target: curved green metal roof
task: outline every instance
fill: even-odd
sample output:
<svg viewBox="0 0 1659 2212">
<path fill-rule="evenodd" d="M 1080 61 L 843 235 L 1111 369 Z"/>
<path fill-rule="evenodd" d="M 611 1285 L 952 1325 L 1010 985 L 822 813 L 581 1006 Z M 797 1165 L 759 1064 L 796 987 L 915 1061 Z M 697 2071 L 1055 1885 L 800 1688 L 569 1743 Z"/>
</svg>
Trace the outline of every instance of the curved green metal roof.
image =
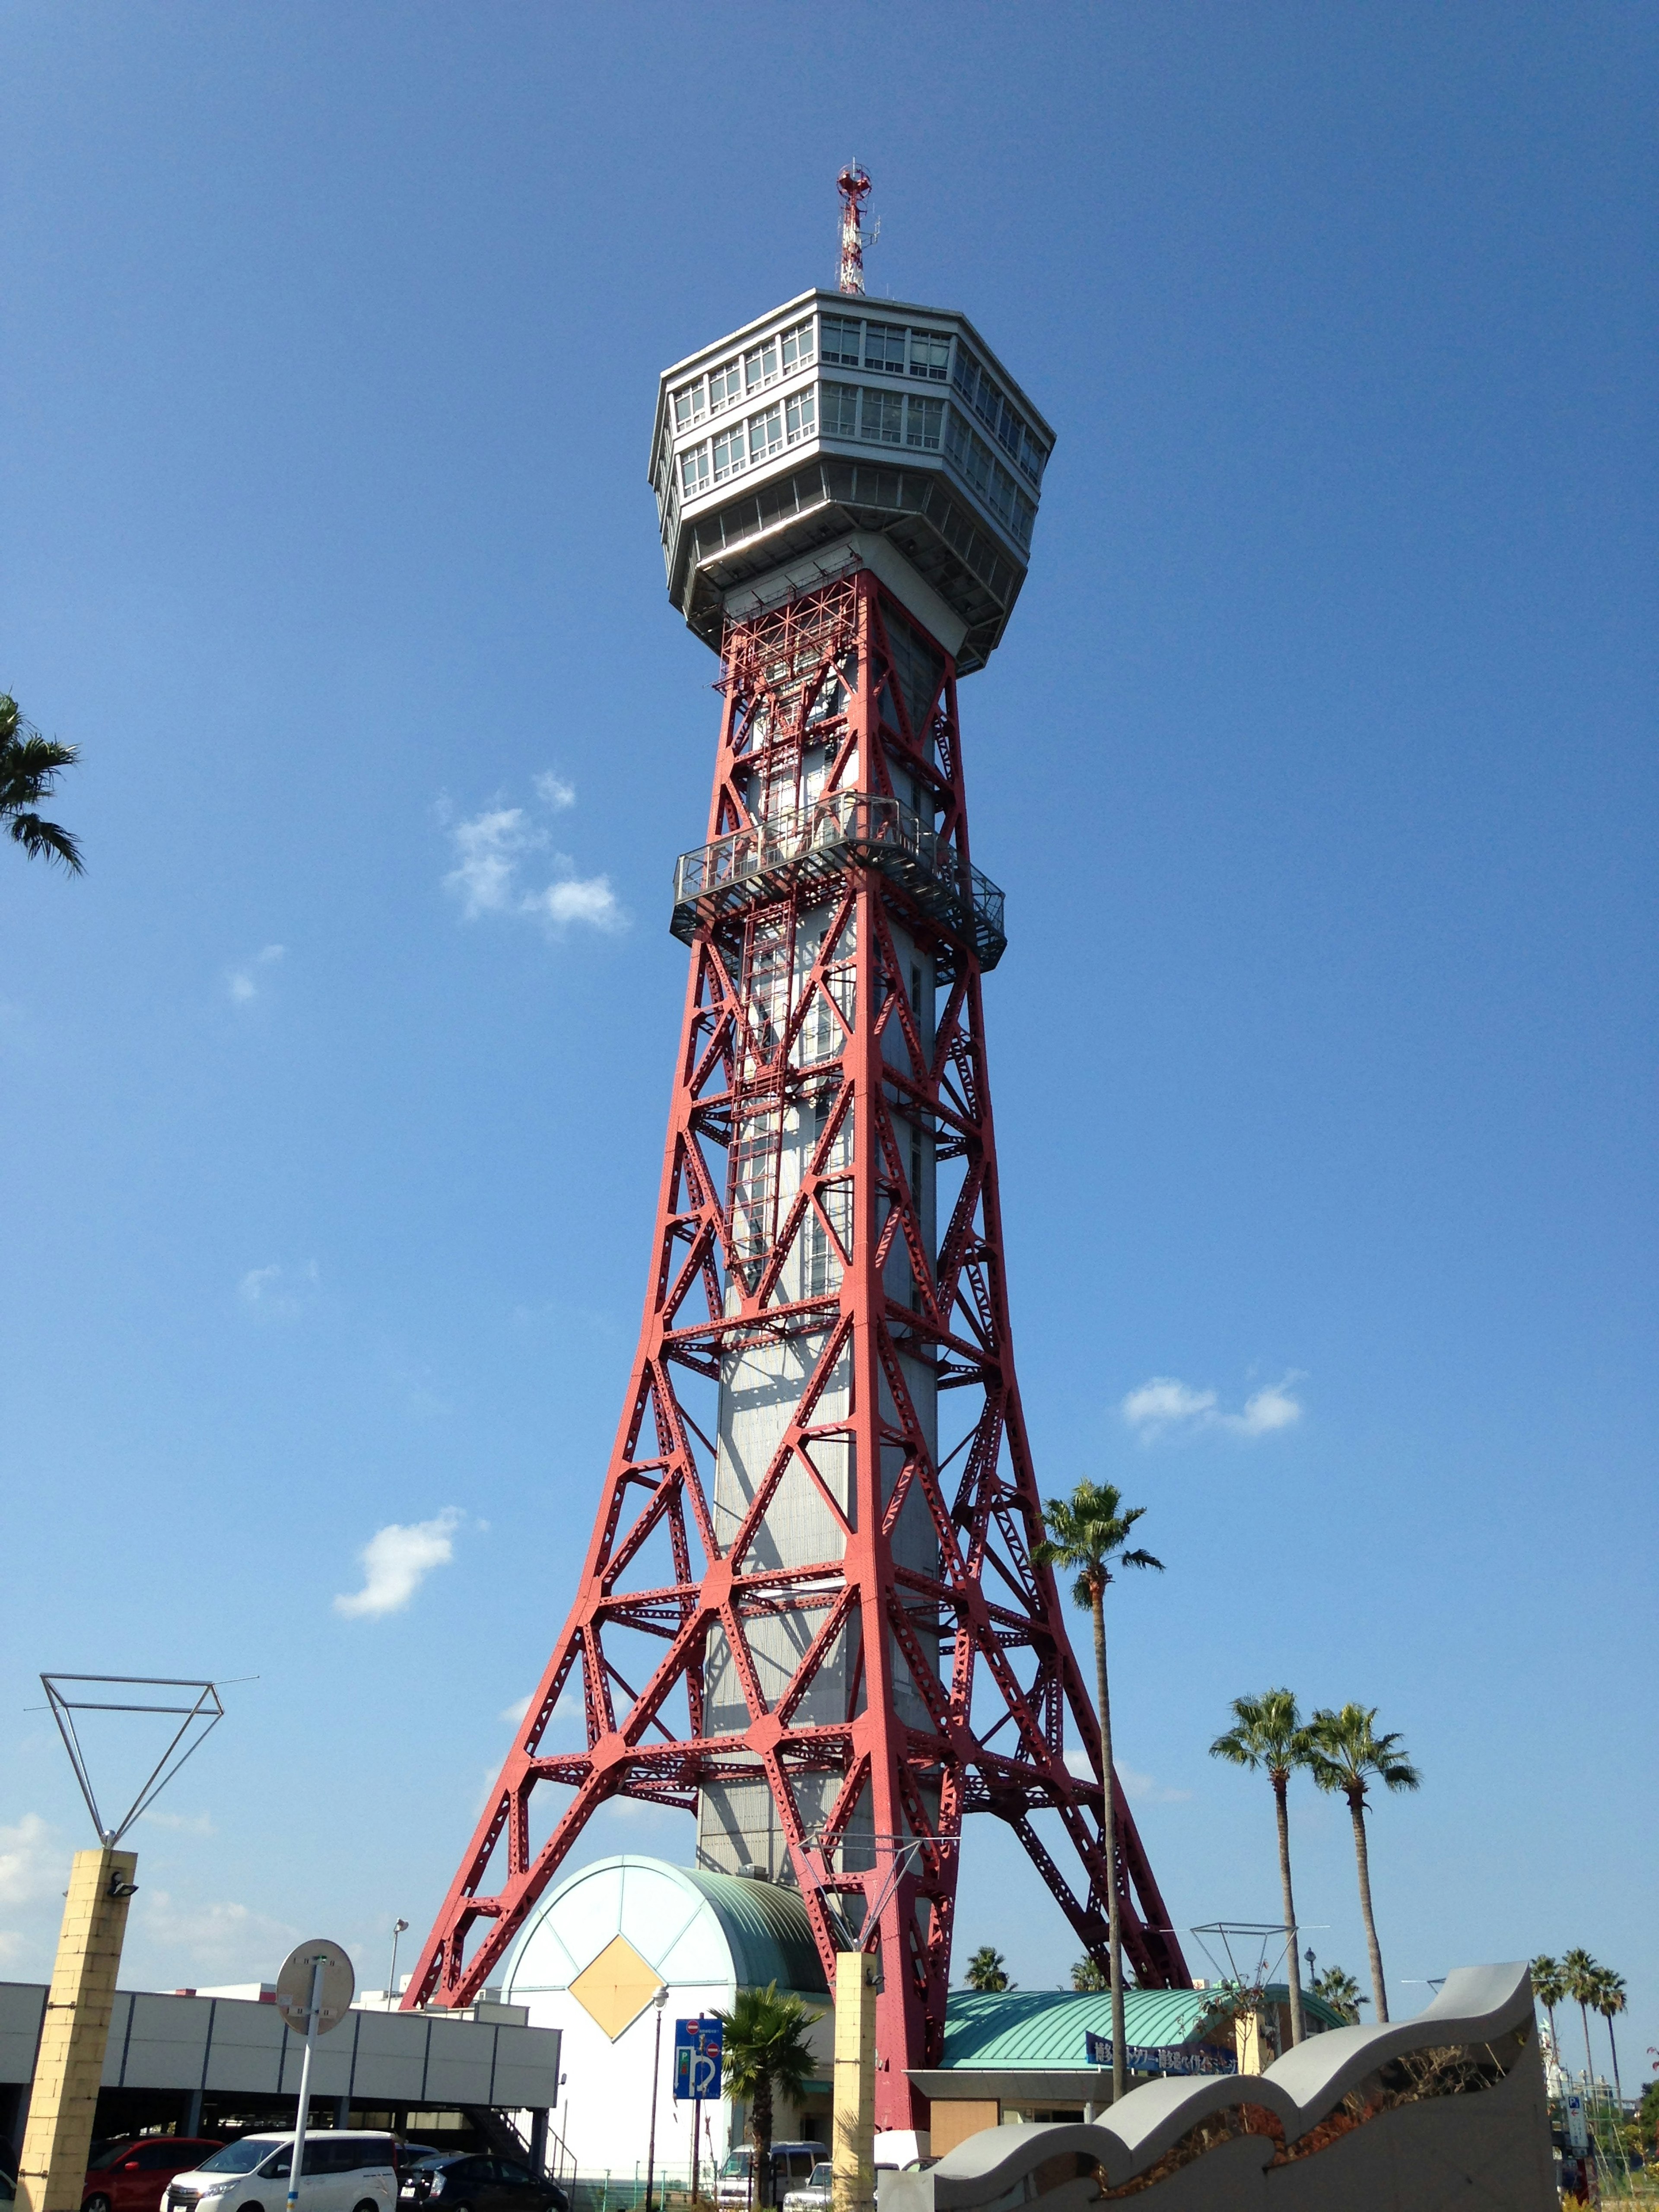
<svg viewBox="0 0 1659 2212">
<path fill-rule="evenodd" d="M 676 1869 L 678 1876 L 702 1893 L 719 1920 L 732 1954 L 738 1986 L 763 1988 L 775 1982 L 781 1990 L 828 1996 L 829 1990 L 804 1903 L 796 1890 L 770 1882 L 696 1869 Z"/>
<path fill-rule="evenodd" d="M 1044 2070 L 1087 2066 L 1085 2034 L 1112 2035 L 1110 1993 L 1019 1990 L 989 1994 L 962 1990 L 950 1992 L 942 2067 L 1008 2071 L 1024 2068 Z M 1130 1989 L 1124 1991 L 1127 2040 L 1133 2045 L 1166 2046 L 1194 2040 L 1222 1995 L 1215 1990 L 1153 1990 Z M 1304 1992 L 1304 2009 L 1327 2027 L 1344 2025 L 1330 2008 Z M 1269 2002 L 1288 2002 L 1286 1984 L 1269 1984 L 1264 1994 Z M 1231 2033 L 1224 2027 L 1214 2040 L 1231 2042 Z"/>
</svg>

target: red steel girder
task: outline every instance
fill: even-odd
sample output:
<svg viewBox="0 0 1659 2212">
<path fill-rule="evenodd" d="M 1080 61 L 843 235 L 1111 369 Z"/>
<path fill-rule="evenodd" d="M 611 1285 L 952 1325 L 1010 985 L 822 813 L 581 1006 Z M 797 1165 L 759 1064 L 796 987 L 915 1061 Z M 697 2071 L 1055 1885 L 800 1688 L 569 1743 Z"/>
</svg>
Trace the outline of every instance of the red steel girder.
<svg viewBox="0 0 1659 2212">
<path fill-rule="evenodd" d="M 765 1778 L 828 1978 L 853 1917 L 884 1959 L 877 2026 L 878 2125 L 927 2125 L 907 2072 L 940 2059 L 962 1816 L 989 1810 L 1009 1825 L 1088 1950 L 1105 1957 L 1108 1883 L 1097 1723 L 1051 1571 L 1033 1563 L 1042 1511 L 1014 1368 L 978 961 L 972 939 L 920 913 L 899 883 L 850 860 L 832 884 L 796 882 L 700 929 L 693 943 L 641 1339 L 575 1601 L 421 1956 L 404 2004 L 465 2005 L 492 1976 L 599 1807 L 617 1795 L 690 1808 L 705 1784 Z M 709 840 L 800 811 L 805 745 L 824 748 L 823 793 L 864 792 L 930 809 L 943 866 L 972 884 L 953 666 L 869 572 L 854 571 L 726 630 Z M 780 1343 L 801 1347 L 804 1381 L 752 1495 L 718 1535 L 713 1504 L 718 1447 L 687 1401 L 738 1351 Z M 1121 1786 L 1115 1793 L 1116 1865 L 1124 1949 L 1143 1985 L 1186 1986 L 1187 1970 Z M 752 1556 L 784 1481 L 807 1485 L 840 1553 L 783 1567 Z M 768 1699 L 750 1631 L 785 1607 L 815 1625 L 788 1680 Z M 976 1392 L 957 1444 L 936 1465 L 903 1362 L 944 1389 Z M 912 1176 L 922 1132 L 960 1179 L 933 1249 Z M 729 1731 L 711 1728 L 705 1691 L 714 1638 L 729 1656 L 746 1718 Z M 799 1708 L 840 1652 L 853 1655 L 841 1714 L 805 1724 Z M 786 1115 L 812 1111 L 817 1131 L 793 1192 L 777 1188 Z M 586 1741 L 579 1751 L 544 1747 L 556 1707 L 579 1685 Z M 794 1779 L 815 1772 L 841 1780 L 816 1832 L 803 1819 Z M 532 1851 L 530 1806 L 538 1788 L 571 1792 L 544 1842 Z M 933 1565 L 895 1559 L 901 1516 L 924 1515 Z M 921 1000 L 896 949 L 896 926 L 932 965 Z M 824 1279 L 790 1296 L 808 1238 L 825 1258 Z M 814 1449 L 847 1455 L 854 1476 L 844 1504 Z M 1082 1776 L 1066 1764 L 1067 1735 L 1091 1762 Z M 823 935 L 800 933 L 809 908 Z"/>
</svg>

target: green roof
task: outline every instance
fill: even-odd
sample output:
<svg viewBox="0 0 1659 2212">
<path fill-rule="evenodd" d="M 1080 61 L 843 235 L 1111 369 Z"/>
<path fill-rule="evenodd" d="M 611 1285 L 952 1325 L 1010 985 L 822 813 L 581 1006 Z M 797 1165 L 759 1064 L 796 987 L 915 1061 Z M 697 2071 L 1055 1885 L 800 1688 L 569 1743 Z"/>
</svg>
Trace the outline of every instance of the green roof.
<svg viewBox="0 0 1659 2212">
<path fill-rule="evenodd" d="M 1018 1990 L 992 1994 L 956 1990 L 949 1994 L 942 2067 L 1007 2071 L 1025 2069 L 1047 2071 L 1088 2065 L 1085 2037 L 1090 2033 L 1111 2037 L 1110 1993 Z M 1127 2039 L 1131 2045 L 1170 2046 L 1194 2041 L 1221 1998 L 1218 1990 L 1147 1990 L 1132 1988 L 1124 1991 Z M 1345 2024 L 1331 2008 L 1303 1992 L 1304 2011 L 1326 2028 Z M 1265 1994 L 1269 2002 L 1288 2002 L 1286 1984 L 1269 1984 Z M 1224 2027 L 1206 2039 L 1231 2043 L 1231 2032 Z"/>
<path fill-rule="evenodd" d="M 829 1990 L 804 1903 L 796 1890 L 770 1882 L 696 1869 L 674 1869 L 674 1873 L 703 1895 L 718 1919 L 731 1951 L 738 1986 L 763 1988 L 775 1982 L 781 1990 L 828 1996 Z"/>
</svg>

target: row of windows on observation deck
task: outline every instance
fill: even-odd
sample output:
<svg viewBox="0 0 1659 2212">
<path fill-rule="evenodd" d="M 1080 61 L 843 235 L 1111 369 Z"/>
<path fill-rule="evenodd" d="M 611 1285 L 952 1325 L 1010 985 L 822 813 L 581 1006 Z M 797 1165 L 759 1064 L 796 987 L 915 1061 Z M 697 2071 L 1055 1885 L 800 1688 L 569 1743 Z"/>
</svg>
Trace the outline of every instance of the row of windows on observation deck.
<svg viewBox="0 0 1659 2212">
<path fill-rule="evenodd" d="M 826 313 L 773 334 L 675 390 L 672 396 L 676 434 L 749 400 L 755 394 L 822 361 L 826 367 L 863 369 L 929 384 L 951 383 L 1033 485 L 1040 487 L 1048 451 L 964 341 L 946 332 L 878 319 Z"/>
<path fill-rule="evenodd" d="M 921 451 L 941 451 L 1021 544 L 1030 549 L 1036 505 L 973 427 L 963 410 L 942 397 L 827 380 L 799 386 L 755 414 L 724 422 L 713 435 L 682 447 L 678 457 L 678 493 L 688 501 L 800 442 L 818 436 Z"/>
</svg>

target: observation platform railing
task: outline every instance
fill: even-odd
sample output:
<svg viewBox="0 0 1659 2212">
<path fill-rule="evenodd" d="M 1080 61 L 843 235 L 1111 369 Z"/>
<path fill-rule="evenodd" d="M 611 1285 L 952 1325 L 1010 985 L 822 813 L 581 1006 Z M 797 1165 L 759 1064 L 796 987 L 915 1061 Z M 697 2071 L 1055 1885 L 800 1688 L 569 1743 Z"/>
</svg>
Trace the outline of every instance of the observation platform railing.
<svg viewBox="0 0 1659 2212">
<path fill-rule="evenodd" d="M 952 847 L 915 811 L 895 799 L 856 791 L 826 794 L 810 806 L 732 832 L 682 856 L 676 866 L 672 933 L 688 945 L 699 927 L 714 927 L 798 887 L 827 888 L 849 864 L 872 868 L 902 890 L 925 916 L 975 949 L 983 970 L 994 969 L 1006 950 L 1005 894 L 979 870 L 963 863 Z"/>
</svg>

